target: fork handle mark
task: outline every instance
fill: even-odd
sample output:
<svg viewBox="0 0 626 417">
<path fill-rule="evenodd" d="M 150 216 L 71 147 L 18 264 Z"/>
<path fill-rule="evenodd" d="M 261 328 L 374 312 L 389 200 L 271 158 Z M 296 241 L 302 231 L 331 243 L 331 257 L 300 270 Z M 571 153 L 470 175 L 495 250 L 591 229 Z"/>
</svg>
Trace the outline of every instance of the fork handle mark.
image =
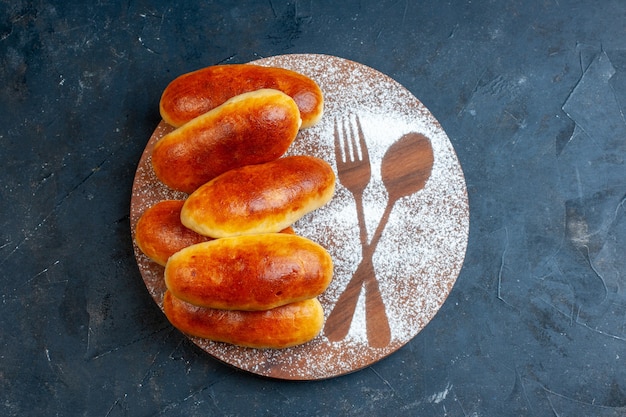
<svg viewBox="0 0 626 417">
<path fill-rule="evenodd" d="M 368 247 L 369 245 L 367 234 L 367 229 L 365 219 L 363 204 L 363 200 L 362 191 L 354 194 L 355 199 L 357 215 L 359 228 L 359 232 L 361 244 L 363 248 Z"/>
<path fill-rule="evenodd" d="M 325 333 L 329 340 L 334 341 L 342 340 L 347 334 L 351 325 L 361 289 L 365 280 L 374 281 L 374 284 L 367 284 L 366 295 L 366 322 L 370 322 L 371 311 L 378 311 L 377 319 L 372 321 L 376 328 L 367 325 L 368 339 L 372 342 L 377 340 L 374 334 L 389 335 L 374 343 L 379 346 L 386 346 L 390 337 L 390 329 L 372 262 L 372 258 L 395 202 L 389 200 L 371 242 L 363 245 L 363 253 L 361 261 L 345 289 L 337 301 L 327 320 L 325 327 Z M 364 273 L 363 269 L 370 269 Z"/>
</svg>

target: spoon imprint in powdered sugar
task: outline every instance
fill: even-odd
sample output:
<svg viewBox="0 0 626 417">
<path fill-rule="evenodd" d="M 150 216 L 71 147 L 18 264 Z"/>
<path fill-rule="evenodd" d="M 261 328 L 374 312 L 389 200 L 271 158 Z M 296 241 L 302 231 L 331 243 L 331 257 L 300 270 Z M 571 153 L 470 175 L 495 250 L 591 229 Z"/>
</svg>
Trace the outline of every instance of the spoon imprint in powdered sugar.
<svg viewBox="0 0 626 417">
<path fill-rule="evenodd" d="M 331 341 L 343 340 L 349 331 L 361 289 L 365 285 L 365 300 L 367 336 L 369 345 L 373 347 L 386 347 L 392 338 L 384 303 L 375 273 L 372 258 L 389 218 L 394 205 L 399 199 L 413 194 L 423 189 L 431 173 L 434 160 L 433 150 L 429 139 L 418 133 L 412 132 L 404 135 L 390 146 L 382 159 L 381 172 L 383 183 L 388 194 L 387 205 L 370 243 L 363 245 L 362 260 L 349 282 L 337 301 L 326 322 L 324 330 L 325 335 Z"/>
</svg>

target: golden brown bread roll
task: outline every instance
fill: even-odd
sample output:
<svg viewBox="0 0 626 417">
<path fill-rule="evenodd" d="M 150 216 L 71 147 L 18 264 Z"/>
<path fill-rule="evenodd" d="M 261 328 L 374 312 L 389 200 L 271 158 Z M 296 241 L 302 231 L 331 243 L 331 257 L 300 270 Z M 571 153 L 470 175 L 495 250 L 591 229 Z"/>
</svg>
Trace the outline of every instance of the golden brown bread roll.
<svg viewBox="0 0 626 417">
<path fill-rule="evenodd" d="M 171 82 L 163 92 L 160 102 L 160 112 L 163 119 L 172 126 L 177 127 L 218 106 L 236 95 L 260 89 L 268 88 L 280 90 L 293 98 L 299 108 L 303 122 L 302 127 L 308 127 L 314 124 L 321 118 L 323 111 L 323 94 L 315 81 L 299 73 L 281 68 L 264 67 L 250 64 L 233 64 L 212 66 L 182 75 Z"/>
<path fill-rule="evenodd" d="M 194 245 L 181 250 L 170 257 L 165 268 L 165 283 L 169 291 L 178 298 L 195 305 L 226 310 L 266 310 L 282 305 L 315 297 L 322 293 L 328 286 L 333 276 L 333 263 L 330 255 L 322 246 L 301 236 L 277 233 L 270 233 L 218 239 Z"/>
<path fill-rule="evenodd" d="M 243 167 L 231 170 L 219 176 L 197 189 L 186 201 L 181 212 L 181 220 L 184 225 L 201 234 L 215 238 L 259 233 L 276 232 L 294 223 L 304 215 L 326 204 L 332 197 L 335 187 L 335 175 L 330 165 L 321 159 L 310 156 L 288 156 L 268 163 Z"/>
<path fill-rule="evenodd" d="M 163 200 L 148 208 L 142 215 L 136 224 L 135 235 L 135 241 L 142 252 L 152 260 L 159 264 L 164 266 L 171 255 L 186 247 L 211 240 L 212 238 L 201 235 L 183 225 L 180 220 L 180 213 L 185 200 Z M 293 228 L 289 227 L 281 231 L 281 233 L 294 234 Z"/>
<path fill-rule="evenodd" d="M 151 160 L 155 174 L 163 183 L 175 190 L 190 193 L 206 182 L 228 170 L 246 165 L 263 163 L 277 159 L 285 153 L 297 135 L 301 122 L 300 113 L 294 101 L 287 95 L 277 90 L 263 89 L 235 96 L 218 107 L 197 117 L 163 137 L 154 147 Z"/>
<path fill-rule="evenodd" d="M 137 222 L 135 232 L 135 240 L 140 250 L 151 259 L 159 264 L 164 266 L 170 256 L 182 249 L 191 245 L 211 240 L 211 238 L 201 235 L 186 227 L 180 222 L 180 214 L 184 201 L 182 200 L 165 200 L 157 203 L 146 210 Z"/>
<path fill-rule="evenodd" d="M 314 339 L 319 333 L 323 325 L 324 316 L 321 305 L 317 299 L 310 299 L 264 311 L 247 311 L 223 310 L 200 307 L 184 302 L 166 290 L 163 301 L 163 308 L 166 315 L 171 324 L 182 332 L 192 336 L 253 348 L 270 348 L 279 349 L 299 345 Z"/>
</svg>

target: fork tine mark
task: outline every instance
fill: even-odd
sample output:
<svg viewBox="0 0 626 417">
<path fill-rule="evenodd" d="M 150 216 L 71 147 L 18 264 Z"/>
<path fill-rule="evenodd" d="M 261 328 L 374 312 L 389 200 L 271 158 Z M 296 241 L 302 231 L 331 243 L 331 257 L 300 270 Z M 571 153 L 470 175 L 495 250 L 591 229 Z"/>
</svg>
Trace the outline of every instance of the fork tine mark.
<svg viewBox="0 0 626 417">
<path fill-rule="evenodd" d="M 356 122 L 358 134 L 359 142 L 359 146 L 362 160 L 369 160 L 369 157 L 368 150 L 363 131 L 358 115 L 356 115 Z"/>
<path fill-rule="evenodd" d="M 359 146 L 359 145 L 356 140 L 356 135 L 354 129 L 354 125 L 351 120 L 352 119 L 348 119 L 349 129 L 349 137 L 348 135 L 351 150 L 352 154 L 352 161 L 359 161 L 363 159 L 360 157 Z"/>
<path fill-rule="evenodd" d="M 349 133 L 349 120 L 344 119 L 342 122 L 342 147 L 344 152 L 345 158 L 345 162 L 353 162 L 354 160 L 352 151 L 352 147 L 350 146 Z"/>
<path fill-rule="evenodd" d="M 335 119 L 334 126 L 334 140 L 335 148 L 334 146 L 335 156 L 335 161 L 336 159 L 338 166 L 340 162 L 345 162 L 344 154 L 341 152 L 343 152 L 343 148 L 338 125 L 337 119 Z"/>
</svg>

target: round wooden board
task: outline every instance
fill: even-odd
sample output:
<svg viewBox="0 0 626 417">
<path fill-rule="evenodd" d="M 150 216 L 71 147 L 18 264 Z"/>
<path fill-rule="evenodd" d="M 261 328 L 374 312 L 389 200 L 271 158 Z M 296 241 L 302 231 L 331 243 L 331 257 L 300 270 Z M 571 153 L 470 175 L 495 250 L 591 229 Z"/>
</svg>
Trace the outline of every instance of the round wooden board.
<svg viewBox="0 0 626 417">
<path fill-rule="evenodd" d="M 319 84 L 325 96 L 325 110 L 321 122 L 300 132 L 287 154 L 305 154 L 317 156 L 329 162 L 338 174 L 336 193 L 330 203 L 303 218 L 293 225 L 296 232 L 324 246 L 334 258 L 335 272 L 331 286 L 319 297 L 327 319 L 364 257 L 379 289 L 384 306 L 378 309 L 382 316 L 372 320 L 370 293 L 358 285 L 352 290 L 357 296 L 354 313 L 342 304 L 338 309 L 350 325 L 348 333 L 337 340 L 336 325 L 327 326 L 317 338 L 301 346 L 280 350 L 244 348 L 191 337 L 192 341 L 212 356 L 230 365 L 263 376 L 293 380 L 314 380 L 334 377 L 361 369 L 391 354 L 411 340 L 435 315 L 449 294 L 461 269 L 466 250 L 469 228 L 469 210 L 464 176 L 453 147 L 440 125 L 423 104 L 401 85 L 382 73 L 361 64 L 333 56 L 309 54 L 294 54 L 266 58 L 252 62 L 261 65 L 288 68 L 309 76 Z M 376 235 L 390 196 L 409 192 L 396 183 L 391 189 L 380 171 L 394 162 L 383 161 L 389 148 L 408 132 L 428 138 L 434 161 L 423 189 L 391 201 L 389 214 Z M 356 134 L 359 124 L 368 150 L 371 175 L 362 199 L 363 223 L 357 215 L 357 202 L 352 191 L 341 182 L 335 152 L 335 137 Z M 154 144 L 172 128 L 161 121 L 149 140 L 138 165 L 132 191 L 131 208 L 131 229 L 134 241 L 135 224 L 146 208 L 163 199 L 185 199 L 186 195 L 169 189 L 159 182 L 151 169 L 150 156 Z M 164 291 L 163 268 L 145 257 L 135 245 L 136 259 L 147 289 L 160 307 Z M 414 164 L 401 157 L 395 164 L 402 169 L 409 184 L 413 175 L 423 175 Z M 364 231 L 365 246 L 360 238 L 360 231 Z M 374 325 L 367 329 L 368 316 Z"/>
</svg>

